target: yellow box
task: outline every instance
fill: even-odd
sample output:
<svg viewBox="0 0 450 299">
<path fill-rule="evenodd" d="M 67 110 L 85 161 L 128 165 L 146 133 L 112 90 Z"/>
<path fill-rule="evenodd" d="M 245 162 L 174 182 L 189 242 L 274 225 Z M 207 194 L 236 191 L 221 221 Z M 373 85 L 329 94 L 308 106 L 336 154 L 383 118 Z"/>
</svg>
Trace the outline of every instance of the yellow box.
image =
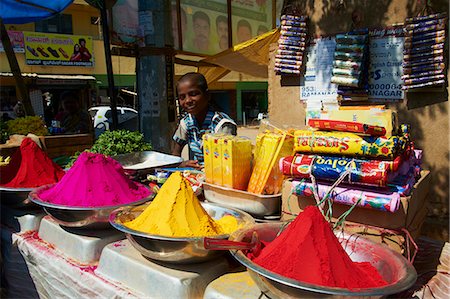
<svg viewBox="0 0 450 299">
<path fill-rule="evenodd" d="M 222 182 L 224 187 L 240 190 L 246 190 L 251 172 L 252 149 L 250 140 L 236 137 L 229 136 L 221 139 L 222 159 Z"/>
<path fill-rule="evenodd" d="M 327 116 L 321 117 L 325 119 L 344 121 L 357 122 L 370 125 L 383 126 L 386 130 L 386 137 L 391 137 L 389 136 L 395 135 L 398 127 L 398 123 L 397 116 L 396 112 L 390 109 L 372 109 L 368 110 L 332 110 L 327 113 Z"/>
<path fill-rule="evenodd" d="M 203 137 L 203 142 L 204 162 L 204 168 L 206 180 L 206 182 L 211 183 L 213 182 L 213 155 L 212 151 L 211 144 L 212 135 L 206 133 Z"/>
<path fill-rule="evenodd" d="M 218 185 L 222 185 L 223 183 L 222 172 L 222 157 L 223 159 L 220 139 L 221 138 L 217 136 L 213 136 L 210 140 L 212 155 L 212 164 L 213 168 L 212 175 L 212 183 Z"/>
</svg>

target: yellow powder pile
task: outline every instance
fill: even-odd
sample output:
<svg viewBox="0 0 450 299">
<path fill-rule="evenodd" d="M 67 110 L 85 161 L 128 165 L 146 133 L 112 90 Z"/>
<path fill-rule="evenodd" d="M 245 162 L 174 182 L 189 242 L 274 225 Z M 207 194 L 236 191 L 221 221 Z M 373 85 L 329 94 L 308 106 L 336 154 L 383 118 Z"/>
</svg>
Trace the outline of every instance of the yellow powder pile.
<svg viewBox="0 0 450 299">
<path fill-rule="evenodd" d="M 164 184 L 153 201 L 136 219 L 124 223 L 124 225 L 137 231 L 145 232 L 151 234 L 174 237 L 196 237 L 211 236 L 231 233 L 238 228 L 237 220 L 234 217 L 229 215 L 222 218 L 216 222 L 208 214 L 203 208 L 195 195 L 187 180 L 182 176 L 180 172 L 174 172 Z"/>
</svg>

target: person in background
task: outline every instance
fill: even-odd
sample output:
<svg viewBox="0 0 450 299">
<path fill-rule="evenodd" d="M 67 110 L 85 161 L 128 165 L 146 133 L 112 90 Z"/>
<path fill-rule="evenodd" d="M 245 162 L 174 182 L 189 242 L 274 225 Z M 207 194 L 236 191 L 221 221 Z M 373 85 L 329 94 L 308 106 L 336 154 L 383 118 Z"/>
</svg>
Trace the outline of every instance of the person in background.
<svg viewBox="0 0 450 299">
<path fill-rule="evenodd" d="M 220 15 L 216 18 L 216 27 L 217 33 L 219 40 L 219 46 L 220 50 L 224 50 L 228 49 L 228 20 L 226 16 Z"/>
<path fill-rule="evenodd" d="M 70 58 L 70 61 L 81 61 L 81 57 L 80 46 L 79 44 L 75 44 L 74 47 L 73 53 Z"/>
<path fill-rule="evenodd" d="M 194 35 L 193 45 L 195 49 L 203 53 L 207 52 L 209 51 L 210 25 L 210 20 L 207 14 L 201 11 L 196 11 L 193 16 L 193 28 L 195 36 Z"/>
<path fill-rule="evenodd" d="M 237 129 L 236 123 L 227 115 L 221 112 L 215 111 L 210 104 L 210 95 L 205 77 L 199 73 L 191 72 L 182 76 L 177 83 L 176 88 L 179 104 L 186 114 L 180 121 L 179 125 L 173 137 L 174 143 L 172 154 L 177 156 L 181 156 L 182 150 L 187 143 L 193 155 L 193 159 L 182 162 L 179 167 L 191 167 L 201 169 L 204 160 L 202 136 L 206 133 L 220 133 L 236 135 Z"/>
<path fill-rule="evenodd" d="M 238 22 L 237 27 L 237 35 L 238 43 L 241 43 L 248 40 L 252 38 L 252 31 L 250 23 L 246 20 L 242 19 Z"/>
<path fill-rule="evenodd" d="M 84 38 L 80 38 L 79 40 L 80 50 L 79 49 L 81 56 L 81 61 L 91 61 L 89 60 L 93 57 L 92 56 L 89 51 L 86 47 L 86 41 Z"/>
<path fill-rule="evenodd" d="M 18 101 L 14 107 L 13 109 L 14 113 L 17 118 L 20 117 L 25 117 L 26 115 L 24 106 L 22 102 Z"/>
<path fill-rule="evenodd" d="M 92 127 L 90 115 L 85 111 L 81 109 L 78 97 L 75 93 L 70 91 L 66 91 L 61 94 L 61 100 L 63 108 L 63 111 L 59 113 L 54 118 L 59 121 L 62 129 L 65 134 L 77 134 L 90 133 L 92 130 L 91 125 Z"/>
</svg>

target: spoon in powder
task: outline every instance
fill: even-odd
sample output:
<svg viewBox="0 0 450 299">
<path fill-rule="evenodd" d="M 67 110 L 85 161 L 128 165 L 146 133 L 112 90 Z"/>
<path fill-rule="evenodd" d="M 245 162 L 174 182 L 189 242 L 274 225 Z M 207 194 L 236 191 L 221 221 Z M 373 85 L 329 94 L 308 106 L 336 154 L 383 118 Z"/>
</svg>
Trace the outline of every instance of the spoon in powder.
<svg viewBox="0 0 450 299">
<path fill-rule="evenodd" d="M 206 237 L 204 239 L 204 248 L 211 250 L 249 250 L 256 256 L 258 255 L 261 249 L 261 243 L 258 236 L 257 231 L 253 232 L 251 242 L 242 242 L 227 240 L 218 239 Z"/>
</svg>

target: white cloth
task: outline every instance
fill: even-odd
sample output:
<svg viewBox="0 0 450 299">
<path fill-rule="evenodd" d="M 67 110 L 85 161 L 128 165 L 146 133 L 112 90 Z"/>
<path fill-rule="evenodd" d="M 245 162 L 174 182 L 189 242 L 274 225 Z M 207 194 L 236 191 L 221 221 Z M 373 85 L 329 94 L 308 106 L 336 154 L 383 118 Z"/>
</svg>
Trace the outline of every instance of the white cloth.
<svg viewBox="0 0 450 299">
<path fill-rule="evenodd" d="M 17 245 L 27 264 L 31 276 L 41 299 L 46 298 L 52 299 L 59 298 L 146 298 L 143 295 L 127 289 L 122 286 L 118 286 L 101 278 L 94 273 L 96 266 L 81 267 L 58 254 L 58 252 L 48 244 L 40 239 L 35 231 L 19 234 L 13 234 L 13 244 Z"/>
</svg>

